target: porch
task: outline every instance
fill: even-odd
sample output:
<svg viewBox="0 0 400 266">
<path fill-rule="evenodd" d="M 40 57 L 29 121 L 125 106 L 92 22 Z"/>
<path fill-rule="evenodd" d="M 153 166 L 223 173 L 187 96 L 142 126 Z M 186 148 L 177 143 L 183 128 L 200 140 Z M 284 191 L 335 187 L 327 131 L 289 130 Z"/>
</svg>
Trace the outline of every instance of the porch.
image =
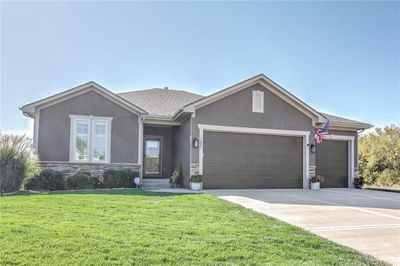
<svg viewBox="0 0 400 266">
<path fill-rule="evenodd" d="M 144 124 L 143 131 L 143 169 L 142 174 L 145 184 L 149 184 L 154 187 L 169 187 L 168 181 L 174 170 L 181 167 L 184 178 L 189 173 L 187 173 L 189 162 L 189 152 L 190 146 L 189 137 L 182 137 L 182 129 L 180 126 L 170 125 L 154 125 Z"/>
</svg>

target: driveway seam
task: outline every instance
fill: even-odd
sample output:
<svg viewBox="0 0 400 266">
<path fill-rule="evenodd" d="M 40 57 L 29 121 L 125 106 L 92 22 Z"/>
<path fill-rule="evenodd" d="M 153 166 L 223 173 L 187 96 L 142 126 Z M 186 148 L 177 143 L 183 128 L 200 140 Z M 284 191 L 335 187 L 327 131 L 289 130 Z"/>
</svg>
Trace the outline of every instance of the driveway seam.
<svg viewBox="0 0 400 266">
<path fill-rule="evenodd" d="M 384 228 L 382 229 L 389 228 L 400 228 L 400 224 L 378 224 L 374 225 L 363 225 L 347 226 L 327 227 L 307 227 L 304 229 L 315 232 L 328 231 L 339 231 L 354 230 L 367 229 L 371 229 Z"/>
<path fill-rule="evenodd" d="M 326 204 L 332 206 L 339 206 L 344 208 L 356 210 L 358 211 L 381 216 L 398 220 L 400 220 L 400 217 L 398 217 L 382 213 L 374 211 L 362 209 L 357 207 L 347 206 L 343 206 L 339 203 L 337 203 L 334 201 L 330 201 L 322 200 L 312 199 L 305 197 L 297 195 L 295 195 L 293 196 L 302 199 L 304 199 L 321 203 Z M 330 191 L 332 191 L 331 189 Z"/>
<path fill-rule="evenodd" d="M 329 192 L 337 193 L 347 195 L 355 195 L 364 197 L 362 199 L 375 199 L 386 200 L 396 202 L 400 204 L 400 200 L 392 199 L 392 198 L 376 196 L 364 195 L 359 195 L 358 193 L 354 193 L 342 191 L 340 190 L 327 189 L 324 191 Z M 362 198 L 358 198 L 360 199 Z"/>
<path fill-rule="evenodd" d="M 369 210 L 362 209 L 357 207 L 353 207 L 345 206 L 347 208 L 356 210 L 362 212 L 378 215 L 389 218 L 395 219 L 400 221 L 400 217 L 393 216 L 391 215 L 378 212 Z"/>
</svg>

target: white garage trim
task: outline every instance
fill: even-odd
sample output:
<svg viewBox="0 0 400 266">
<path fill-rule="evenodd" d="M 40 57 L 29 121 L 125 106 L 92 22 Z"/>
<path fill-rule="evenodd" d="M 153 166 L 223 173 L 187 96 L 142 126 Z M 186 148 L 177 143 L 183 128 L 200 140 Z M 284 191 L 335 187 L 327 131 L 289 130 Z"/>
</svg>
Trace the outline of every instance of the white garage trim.
<svg viewBox="0 0 400 266">
<path fill-rule="evenodd" d="M 308 188 L 309 168 L 309 150 L 308 148 L 310 131 L 284 130 L 272 129 L 243 127 L 225 126 L 210 125 L 202 124 L 198 124 L 199 130 L 199 173 L 203 175 L 203 163 L 204 155 L 203 151 L 204 143 L 204 131 L 219 132 L 233 133 L 254 134 L 266 135 L 287 136 L 303 137 L 303 188 Z"/>
<path fill-rule="evenodd" d="M 348 186 L 349 188 L 353 186 L 354 172 L 354 147 L 355 137 L 353 136 L 336 135 L 332 134 L 329 134 L 324 137 L 325 140 L 329 140 L 346 141 L 348 142 Z"/>
</svg>

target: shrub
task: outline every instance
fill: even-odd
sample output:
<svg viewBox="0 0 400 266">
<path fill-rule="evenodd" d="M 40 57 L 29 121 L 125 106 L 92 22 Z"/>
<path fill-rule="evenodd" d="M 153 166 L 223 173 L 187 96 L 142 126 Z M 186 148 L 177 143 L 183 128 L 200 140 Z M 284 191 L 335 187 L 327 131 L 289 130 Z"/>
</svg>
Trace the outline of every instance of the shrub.
<svg viewBox="0 0 400 266">
<path fill-rule="evenodd" d="M 136 186 L 133 181 L 135 177 L 139 176 L 139 172 L 127 169 L 125 170 L 119 170 L 109 169 L 111 170 L 106 170 L 103 175 L 103 187 L 108 188 L 119 188 L 130 187 L 134 187 Z"/>
<path fill-rule="evenodd" d="M 30 177 L 38 173 L 40 169 L 38 158 L 34 150 L 31 139 L 24 135 L 14 135 L 0 134 L 0 193 L 18 191 L 21 187 L 22 183 L 25 178 Z"/>
<path fill-rule="evenodd" d="M 376 184 L 379 186 L 400 186 L 400 169 L 386 169 L 379 175 L 376 181 Z"/>
<path fill-rule="evenodd" d="M 190 178 L 189 182 L 196 183 L 201 183 L 203 178 L 202 179 L 202 175 L 192 175 Z"/>
<path fill-rule="evenodd" d="M 64 190 L 65 188 L 65 182 L 64 180 L 63 173 L 57 171 L 49 170 L 44 170 L 40 172 L 40 174 L 31 178 L 26 179 L 24 183 L 24 188 L 28 190 Z"/>
<path fill-rule="evenodd" d="M 98 179 L 94 177 L 91 177 L 89 173 L 83 172 L 79 172 L 74 175 L 67 178 L 66 181 L 66 185 L 67 189 L 90 189 L 97 188 L 98 186 Z"/>
</svg>

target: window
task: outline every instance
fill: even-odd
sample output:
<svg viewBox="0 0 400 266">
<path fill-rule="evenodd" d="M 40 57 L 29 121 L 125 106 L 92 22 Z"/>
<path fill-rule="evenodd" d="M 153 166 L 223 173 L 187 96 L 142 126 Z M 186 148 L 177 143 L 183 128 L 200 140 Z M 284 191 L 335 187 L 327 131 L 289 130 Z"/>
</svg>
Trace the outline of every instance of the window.
<svg viewBox="0 0 400 266">
<path fill-rule="evenodd" d="M 264 113 L 264 92 L 259 90 L 255 90 L 257 91 L 253 91 L 253 113 Z"/>
<path fill-rule="evenodd" d="M 89 152 L 88 148 L 89 140 L 89 120 L 76 120 L 75 123 L 75 134 L 74 141 L 75 139 L 74 152 L 74 160 L 79 161 L 87 161 L 89 158 Z"/>
<path fill-rule="evenodd" d="M 83 116 L 70 115 L 71 119 L 71 142 L 70 155 L 71 161 L 82 162 L 110 162 L 110 154 L 111 122 L 112 118 L 105 117 Z"/>
<path fill-rule="evenodd" d="M 93 139 L 92 152 L 93 156 L 92 157 L 93 161 L 105 161 L 106 157 L 107 131 L 107 121 L 95 120 L 93 123 L 94 127 L 93 128 Z"/>
<path fill-rule="evenodd" d="M 257 91 L 252 91 L 252 110 L 253 112 L 264 113 L 264 92 L 259 90 L 255 90 Z"/>
</svg>

